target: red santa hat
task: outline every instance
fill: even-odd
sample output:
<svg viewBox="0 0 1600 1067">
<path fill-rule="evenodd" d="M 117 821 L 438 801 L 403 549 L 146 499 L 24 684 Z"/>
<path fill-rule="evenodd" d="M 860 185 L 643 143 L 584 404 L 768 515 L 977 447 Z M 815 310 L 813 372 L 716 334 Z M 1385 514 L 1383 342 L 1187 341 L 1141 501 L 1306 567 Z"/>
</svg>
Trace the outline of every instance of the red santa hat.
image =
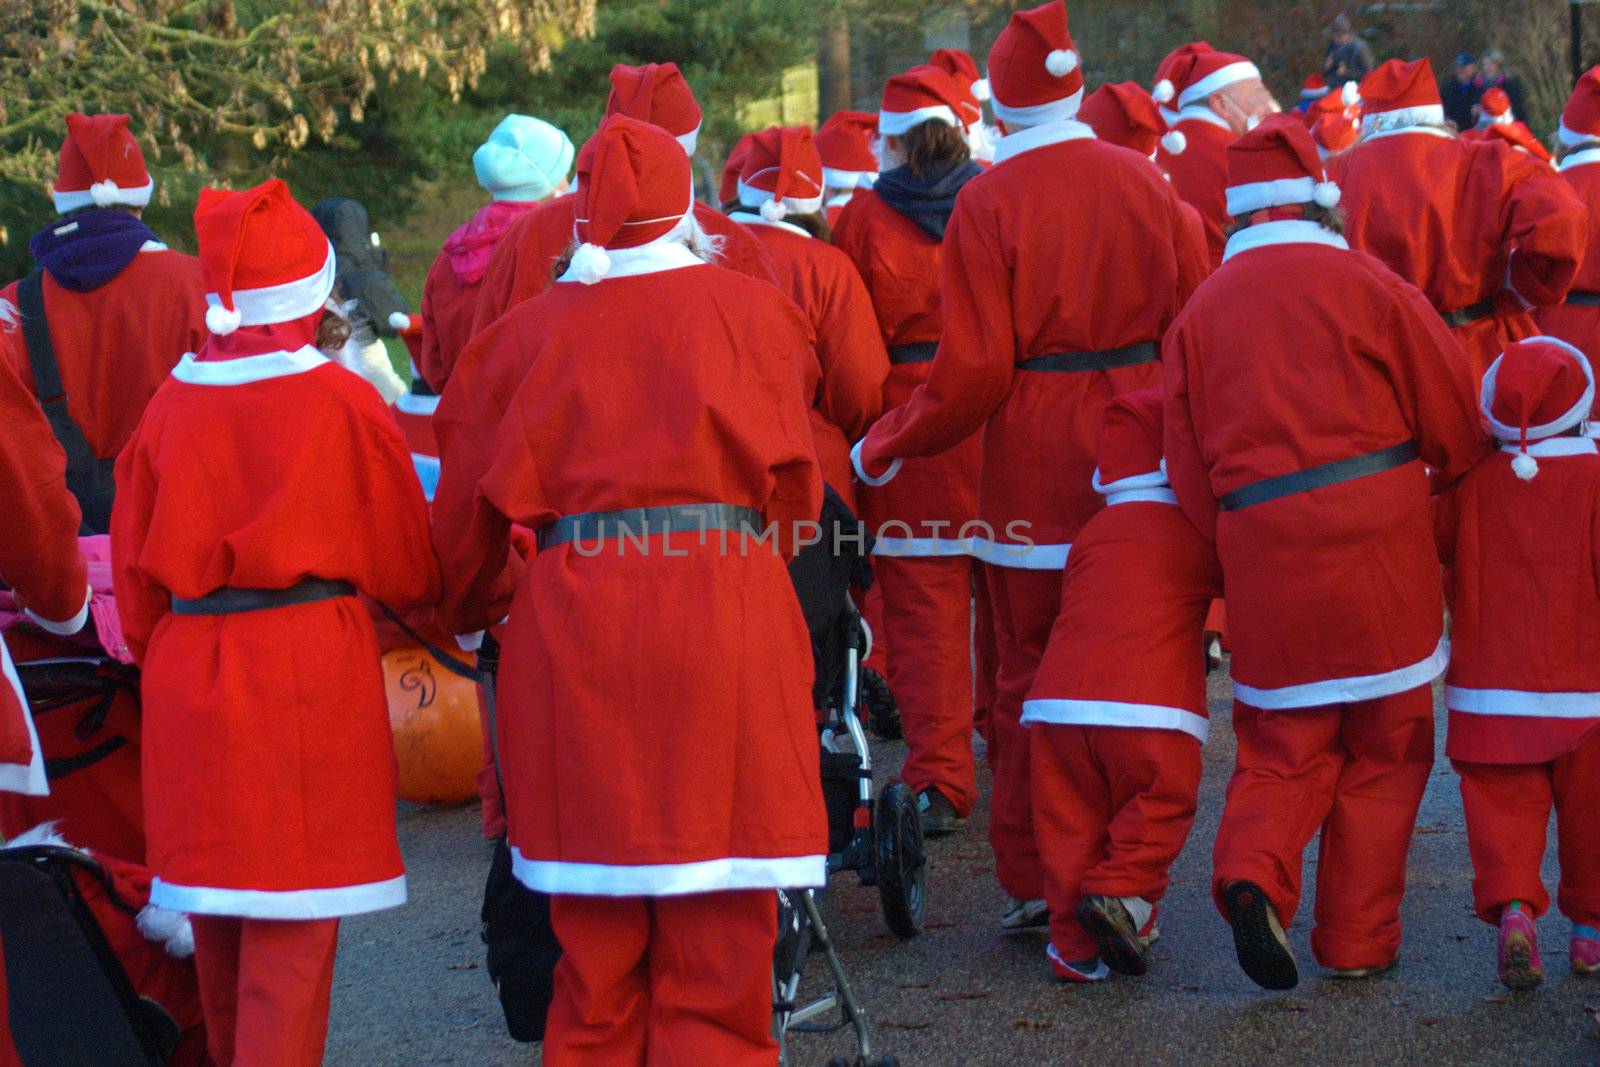
<svg viewBox="0 0 1600 1067">
<path fill-rule="evenodd" d="M 1362 110 L 1362 100 L 1357 82 L 1346 82 L 1340 93 L 1330 93 L 1309 105 L 1306 113 L 1311 116 L 1320 116 L 1330 114 L 1345 113 L 1353 117 L 1359 115 Z"/>
<path fill-rule="evenodd" d="M 1315 100 L 1320 99 L 1329 93 L 1330 88 L 1320 73 L 1313 73 L 1305 78 L 1302 84 L 1299 95 L 1302 100 Z"/>
<path fill-rule="evenodd" d="M 1210 96 L 1228 86 L 1243 81 L 1262 78 L 1260 72 L 1253 62 L 1240 55 L 1212 50 L 1209 45 L 1204 45 L 1204 51 L 1197 47 L 1185 52 L 1181 49 L 1172 56 L 1153 92 L 1158 103 L 1174 102 L 1177 111 L 1203 102 Z"/>
<path fill-rule="evenodd" d="M 226 335 L 241 327 L 287 323 L 308 316 L 324 306 L 334 287 L 336 262 L 332 246 L 312 215 L 295 201 L 283 180 L 273 178 L 245 192 L 202 188 L 194 216 L 200 262 L 207 291 L 206 325 L 213 334 Z"/>
<path fill-rule="evenodd" d="M 726 205 L 736 201 L 738 194 L 738 180 L 745 161 L 748 157 L 754 134 L 746 133 L 738 140 L 729 154 L 723 168 L 719 184 L 719 204 Z"/>
<path fill-rule="evenodd" d="M 1340 109 L 1332 112 L 1316 116 L 1311 128 L 1311 133 L 1323 160 L 1348 150 L 1359 140 L 1362 121 L 1359 116 L 1346 109 Z"/>
<path fill-rule="evenodd" d="M 1015 126 L 1031 126 L 1074 117 L 1083 98 L 1084 82 L 1080 58 L 1069 32 L 1066 6 L 1059 0 L 1055 0 L 1035 8 L 1014 13 L 989 52 L 988 63 L 991 101 L 996 117 Z"/>
<path fill-rule="evenodd" d="M 1424 58 L 1410 62 L 1394 59 L 1386 61 L 1370 73 L 1359 85 L 1359 94 L 1366 117 L 1379 120 L 1388 128 L 1422 124 L 1440 125 L 1446 119 L 1430 61 Z"/>
<path fill-rule="evenodd" d="M 1479 99 L 1479 108 L 1483 123 L 1490 125 L 1503 125 L 1515 121 L 1510 98 L 1501 87 L 1493 87 L 1486 90 Z"/>
<path fill-rule="evenodd" d="M 703 118 L 702 111 L 676 63 L 651 64 L 641 66 L 615 65 L 610 74 L 611 89 L 605 108 L 606 115 L 620 114 L 658 126 L 672 135 L 689 155 L 694 155 Z"/>
<path fill-rule="evenodd" d="M 1500 140 L 1509 144 L 1514 148 L 1546 163 L 1553 163 L 1553 155 L 1549 150 L 1524 123 L 1515 120 L 1509 123 L 1492 125 L 1463 134 L 1463 139 L 1486 140 Z"/>
<path fill-rule="evenodd" d="M 67 133 L 60 150 L 53 195 L 56 210 L 61 214 L 87 207 L 123 206 L 141 208 L 149 203 L 153 190 L 153 181 L 147 169 L 142 152 L 129 130 L 129 116 L 121 114 L 87 115 L 73 112 L 66 119 Z"/>
<path fill-rule="evenodd" d="M 927 64 L 944 70 L 971 96 L 971 100 L 963 102 L 964 111 L 962 117 L 965 125 L 970 126 L 982 123 L 982 104 L 990 99 L 991 93 L 988 80 L 983 78 L 973 57 L 963 49 L 940 48 L 932 52 Z"/>
<path fill-rule="evenodd" d="M 1116 396 L 1107 404 L 1100 432 L 1098 446 L 1098 464 L 1092 479 L 1093 488 L 1105 495 L 1136 490 L 1158 489 L 1169 485 L 1163 457 L 1163 389 L 1158 385 Z"/>
<path fill-rule="evenodd" d="M 1585 72 L 1576 84 L 1562 113 L 1558 129 L 1560 143 L 1569 147 L 1591 141 L 1600 141 L 1600 65 Z"/>
<path fill-rule="evenodd" d="M 812 214 L 822 209 L 824 188 L 821 161 L 810 129 L 805 126 L 775 126 L 755 134 L 738 183 L 738 200 L 746 207 L 759 209 L 763 219 L 776 222 L 788 214 Z"/>
<path fill-rule="evenodd" d="M 878 177 L 879 162 L 873 146 L 878 134 L 878 117 L 868 111 L 842 110 L 831 115 L 814 136 L 814 142 L 823 165 L 824 186 L 844 190 L 871 187 Z"/>
<path fill-rule="evenodd" d="M 1595 393 L 1594 375 L 1587 358 L 1575 347 L 1554 337 L 1536 336 L 1512 344 L 1490 365 L 1483 378 L 1479 405 L 1486 429 L 1499 441 L 1518 444 L 1520 451 L 1513 461 L 1513 468 L 1520 479 L 1530 480 L 1538 473 L 1538 463 L 1527 451 L 1528 443 L 1558 436 L 1581 424 L 1590 415 Z"/>
<path fill-rule="evenodd" d="M 930 121 L 938 121 L 959 129 L 965 129 L 964 106 L 975 101 L 948 72 L 930 65 L 919 65 L 889 79 L 885 86 L 877 122 L 877 130 L 880 136 L 902 136 L 914 127 Z"/>
<path fill-rule="evenodd" d="M 1214 48 L 1204 41 L 1195 41 L 1180 45 L 1163 58 L 1156 70 L 1154 83 L 1151 94 L 1152 98 L 1161 108 L 1163 116 L 1170 125 L 1178 121 L 1175 103 L 1177 92 L 1173 77 L 1180 65 L 1186 65 L 1190 56 L 1215 52 Z"/>
<path fill-rule="evenodd" d="M 1228 171 L 1226 197 L 1228 215 L 1238 216 L 1273 207 L 1313 203 L 1325 208 L 1335 207 L 1340 199 L 1339 187 L 1327 179 L 1316 144 L 1302 122 L 1290 114 L 1274 114 L 1231 144 L 1227 151 Z"/>
<path fill-rule="evenodd" d="M 1182 154 L 1187 144 L 1184 134 L 1178 131 L 1169 131 L 1167 123 L 1156 103 L 1138 83 L 1129 81 L 1103 85 L 1085 99 L 1079 113 L 1080 120 L 1092 127 L 1099 139 L 1127 148 L 1147 156 L 1154 156 L 1158 145 L 1173 155 Z"/>
<path fill-rule="evenodd" d="M 571 273 L 580 282 L 591 285 L 605 277 L 612 264 L 606 250 L 635 248 L 665 236 L 683 222 L 694 207 L 690 161 L 661 126 L 624 115 L 608 115 L 579 156 L 574 229 L 579 246 L 571 260 Z"/>
</svg>

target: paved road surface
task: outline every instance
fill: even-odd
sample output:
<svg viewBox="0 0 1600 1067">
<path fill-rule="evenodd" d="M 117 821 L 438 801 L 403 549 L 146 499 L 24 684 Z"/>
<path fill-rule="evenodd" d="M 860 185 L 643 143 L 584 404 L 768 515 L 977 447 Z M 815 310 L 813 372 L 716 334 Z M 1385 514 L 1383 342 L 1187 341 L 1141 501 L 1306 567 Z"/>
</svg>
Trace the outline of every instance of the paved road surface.
<svg viewBox="0 0 1600 1067">
<path fill-rule="evenodd" d="M 1600 1064 L 1600 979 L 1580 980 L 1566 970 L 1566 921 L 1552 915 L 1541 923 L 1548 980 L 1540 992 L 1509 996 L 1494 981 L 1492 931 L 1471 914 L 1466 845 L 1455 779 L 1442 757 L 1434 769 L 1412 852 L 1402 965 L 1388 976 L 1363 983 L 1336 983 L 1321 976 L 1311 959 L 1306 935 L 1316 843 L 1307 855 L 1308 900 L 1290 936 L 1303 968 L 1301 986 L 1290 996 L 1262 992 L 1237 970 L 1228 933 L 1208 899 L 1209 852 L 1233 755 L 1226 681 L 1217 679 L 1212 692 L 1213 727 L 1196 827 L 1176 867 L 1151 974 L 1092 987 L 1062 987 L 1048 975 L 1042 934 L 1001 936 L 996 923 L 1002 904 L 985 838 L 986 801 L 965 835 L 931 843 L 929 927 L 918 939 L 898 943 L 881 925 L 874 891 L 837 878 L 824 906 L 850 974 L 872 1017 L 877 1044 L 907 1067 L 968 1064 L 1391 1064 Z M 487 853 L 477 835 L 477 809 L 405 809 L 399 826 L 412 882 L 409 907 L 344 924 L 327 1063 L 342 1065 L 525 1065 L 536 1061 L 534 1050 L 506 1039 L 482 962 L 476 919 Z M 810 1066 L 851 1048 L 847 1035 L 795 1038 L 794 1063 Z M 899 762 L 901 746 L 883 746 L 885 771 Z"/>
</svg>

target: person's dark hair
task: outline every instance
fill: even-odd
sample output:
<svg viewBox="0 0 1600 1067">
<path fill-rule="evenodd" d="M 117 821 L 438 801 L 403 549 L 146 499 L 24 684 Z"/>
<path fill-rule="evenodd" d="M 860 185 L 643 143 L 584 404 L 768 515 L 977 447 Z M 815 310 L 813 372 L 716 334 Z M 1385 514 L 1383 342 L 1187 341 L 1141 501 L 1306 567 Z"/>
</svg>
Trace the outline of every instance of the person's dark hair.
<svg viewBox="0 0 1600 1067">
<path fill-rule="evenodd" d="M 970 150 L 963 129 L 940 121 L 927 121 L 913 127 L 900 137 L 907 166 L 915 177 L 922 178 L 930 171 L 964 163 L 970 159 Z"/>
<path fill-rule="evenodd" d="M 350 338 L 353 328 L 351 322 L 331 308 L 325 308 L 317 329 L 315 347 L 325 353 L 334 353 L 343 348 Z"/>
<path fill-rule="evenodd" d="M 1325 208 L 1313 203 L 1300 205 L 1303 219 L 1317 224 L 1337 235 L 1343 236 L 1345 230 L 1345 215 L 1340 207 Z M 1226 228 L 1225 236 L 1230 236 L 1251 226 L 1250 215 L 1234 216 Z"/>
<path fill-rule="evenodd" d="M 1600 140 L 1586 140 L 1577 144 L 1571 145 L 1559 144 L 1555 159 L 1559 162 L 1576 153 L 1600 149 Z"/>
<path fill-rule="evenodd" d="M 804 230 L 812 236 L 826 242 L 831 241 L 831 230 L 827 218 L 826 205 L 820 211 L 806 215 L 793 214 L 786 215 L 783 220 Z"/>
</svg>

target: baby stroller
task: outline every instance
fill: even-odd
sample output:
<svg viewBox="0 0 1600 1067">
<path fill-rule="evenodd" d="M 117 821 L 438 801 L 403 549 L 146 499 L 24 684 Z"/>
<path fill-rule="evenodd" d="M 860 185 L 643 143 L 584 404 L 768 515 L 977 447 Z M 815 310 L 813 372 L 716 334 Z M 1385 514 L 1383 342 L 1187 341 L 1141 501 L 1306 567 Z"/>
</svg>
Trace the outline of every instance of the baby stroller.
<svg viewBox="0 0 1600 1067">
<path fill-rule="evenodd" d="M 822 540 L 799 551 L 790 568 L 811 638 L 816 668 L 814 704 L 826 714 L 821 730 L 823 792 L 829 820 L 828 872 L 854 871 L 864 886 L 876 886 L 887 926 L 900 938 L 918 934 L 924 918 L 926 857 L 915 798 L 902 782 L 890 782 L 873 799 L 871 754 L 862 723 L 861 663 L 870 651 L 870 637 L 849 595 L 849 587 L 870 585 L 870 536 L 832 488 L 828 488 L 821 520 Z M 779 937 L 774 959 L 774 1027 L 786 1062 L 785 1037 L 790 1032 L 827 1032 L 852 1026 L 859 1051 L 854 1061 L 836 1057 L 830 1064 L 893 1067 L 893 1057 L 873 1058 L 864 1012 L 857 1003 L 817 907 L 813 889 L 779 891 Z M 805 1005 L 797 1002 L 805 961 L 814 946 L 825 956 L 834 984 L 830 993 Z M 841 1011 L 838 1022 L 818 1022 L 836 1007 Z"/>
</svg>

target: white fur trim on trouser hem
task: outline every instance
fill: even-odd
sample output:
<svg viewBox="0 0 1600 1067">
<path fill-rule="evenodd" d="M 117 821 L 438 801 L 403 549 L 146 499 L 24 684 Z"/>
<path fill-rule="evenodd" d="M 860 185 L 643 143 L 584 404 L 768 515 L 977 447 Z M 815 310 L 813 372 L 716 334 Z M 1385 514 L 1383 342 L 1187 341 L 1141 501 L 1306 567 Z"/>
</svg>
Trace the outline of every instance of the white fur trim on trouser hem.
<svg viewBox="0 0 1600 1067">
<path fill-rule="evenodd" d="M 1441 636 L 1432 654 L 1415 664 L 1374 675 L 1325 680 L 1275 688 L 1258 688 L 1233 681 L 1234 696 L 1239 702 L 1260 710 L 1276 710 L 1361 702 L 1404 692 L 1429 684 L 1444 672 L 1449 662 L 1449 641 Z"/>
<path fill-rule="evenodd" d="M 1471 689 L 1447 685 L 1444 692 L 1445 704 L 1450 711 L 1475 715 L 1578 719 L 1600 718 L 1600 692 L 1541 692 L 1495 689 Z"/>
<path fill-rule="evenodd" d="M 152 884 L 150 902 L 158 906 L 190 914 L 215 915 L 284 920 L 310 920 L 332 918 L 378 911 L 403 905 L 407 898 L 406 877 L 401 875 L 385 881 L 338 887 L 275 891 L 174 885 L 156 877 Z"/>
<path fill-rule="evenodd" d="M 1019 569 L 1042 570 L 1064 570 L 1072 544 L 1034 544 L 1030 545 L 1000 542 L 974 536 L 970 542 L 972 555 L 983 562 L 996 566 Z"/>
<path fill-rule="evenodd" d="M 1020 721 L 1024 725 L 1038 724 L 1099 726 L 1172 730 L 1188 734 L 1203 742 L 1208 738 L 1209 721 L 1206 717 L 1187 710 L 1165 706 L 1111 701 L 1045 698 L 1025 700 Z"/>
<path fill-rule="evenodd" d="M 826 857 L 822 855 L 758 858 L 733 857 L 674 864 L 619 865 L 526 859 L 515 845 L 511 849 L 513 872 L 519 881 L 534 891 L 556 894 L 607 896 L 673 896 L 746 889 L 817 888 L 826 883 Z"/>
<path fill-rule="evenodd" d="M 21 707 L 22 719 L 29 746 L 30 758 L 28 764 L 0 764 L 0 791 L 32 796 L 44 796 L 50 793 L 41 747 L 20 681 L 2 635 L 0 635 L 0 685 L 6 685 L 12 688 Z"/>
<path fill-rule="evenodd" d="M 72 636 L 81 631 L 88 621 L 90 603 L 93 593 L 92 588 L 87 587 L 83 603 L 77 613 L 69 619 L 62 621 L 49 620 L 39 615 L 30 608 L 24 607 L 23 613 L 30 621 L 45 631 L 58 636 Z"/>
</svg>

